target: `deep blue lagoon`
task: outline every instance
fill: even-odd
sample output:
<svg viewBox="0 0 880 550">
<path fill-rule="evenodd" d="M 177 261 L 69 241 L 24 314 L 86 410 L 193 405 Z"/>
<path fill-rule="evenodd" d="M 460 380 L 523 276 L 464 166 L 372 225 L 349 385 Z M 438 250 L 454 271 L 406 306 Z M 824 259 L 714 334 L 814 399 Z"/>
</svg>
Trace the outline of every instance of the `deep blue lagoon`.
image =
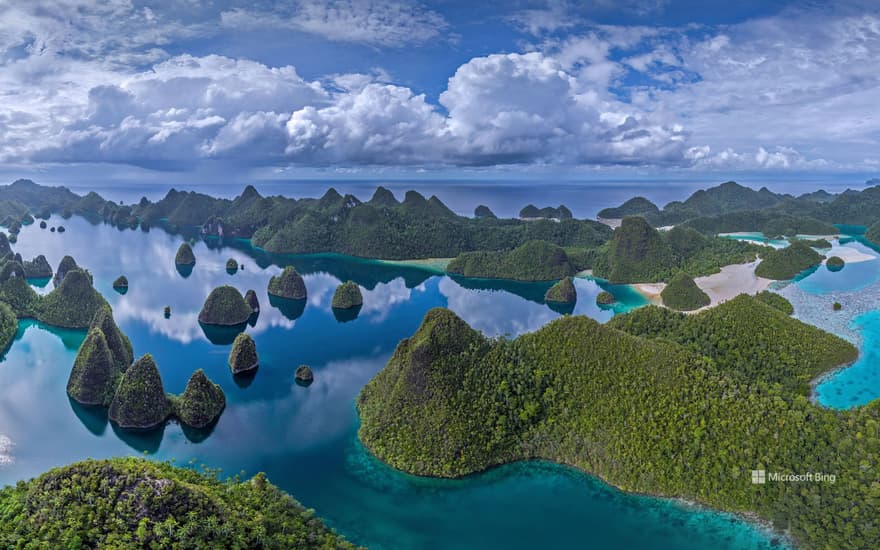
<svg viewBox="0 0 880 550">
<path fill-rule="evenodd" d="M 172 258 L 182 238 L 162 231 L 123 231 L 76 217 L 68 220 L 51 219 L 49 225 L 64 224 L 68 231 L 59 235 L 32 225 L 24 228 L 14 249 L 28 259 L 42 252 L 54 267 L 68 253 L 94 274 L 96 286 L 112 304 L 118 324 L 132 339 L 136 355 L 154 354 L 168 392 L 180 393 L 194 369 L 201 368 L 226 391 L 228 404 L 217 424 L 208 431 L 183 430 L 177 423 L 143 434 L 115 429 L 102 410 L 84 408 L 68 400 L 64 387 L 84 332 L 57 329 L 22 320 L 14 343 L 0 363 L 0 436 L 7 438 L 0 449 L 10 460 L 0 467 L 0 483 L 7 484 L 39 474 L 49 468 L 88 458 L 143 454 L 153 459 L 220 469 L 224 475 L 263 471 L 354 542 L 376 548 L 588 547 L 593 548 L 771 548 L 774 536 L 734 517 L 672 501 L 622 493 L 593 478 L 564 467 L 541 463 L 518 463 L 456 481 L 415 478 L 395 471 L 373 459 L 358 443 L 354 400 L 361 387 L 384 366 L 399 341 L 414 333 L 427 309 L 445 306 L 488 335 L 515 335 L 536 329 L 560 315 L 541 301 L 547 285 L 458 280 L 421 270 L 335 256 L 270 258 L 242 242 L 221 248 L 218 242 L 196 244 L 197 266 L 186 278 L 177 271 Z M 255 325 L 246 329 L 257 341 L 261 367 L 252 379 L 233 379 L 226 362 L 229 346 L 227 334 L 205 333 L 196 320 L 208 292 L 220 283 L 257 291 L 263 309 Z M 272 307 L 266 293 L 267 281 L 289 262 L 304 274 L 310 296 L 304 308 Z M 336 284 L 351 278 L 364 287 L 364 306 L 356 319 L 340 323 L 329 305 Z M 579 278 L 577 313 L 607 321 L 615 312 L 598 308 L 594 300 L 601 288 L 595 281 Z M 299 364 L 311 365 L 316 380 L 309 388 L 295 384 L 293 374 Z M 111 288 L 112 281 L 123 273 L 129 278 L 129 291 L 122 296 Z M 624 287 L 611 289 L 631 305 L 640 305 L 640 298 Z M 224 268 L 230 256 L 244 266 L 232 276 Z M 171 306 L 171 318 L 164 318 L 164 306 Z"/>
</svg>

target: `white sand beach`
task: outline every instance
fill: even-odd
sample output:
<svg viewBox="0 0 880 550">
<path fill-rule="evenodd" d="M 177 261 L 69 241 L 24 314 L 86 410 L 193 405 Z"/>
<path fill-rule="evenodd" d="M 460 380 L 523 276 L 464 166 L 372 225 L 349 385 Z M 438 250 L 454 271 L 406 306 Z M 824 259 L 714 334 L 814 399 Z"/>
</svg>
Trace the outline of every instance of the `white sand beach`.
<svg viewBox="0 0 880 550">
<path fill-rule="evenodd" d="M 755 269 L 761 260 L 756 260 L 750 263 L 729 265 L 722 268 L 719 273 L 695 279 L 696 284 L 710 297 L 711 301 L 710 307 L 717 305 L 744 293 L 754 295 L 768 289 L 773 280 L 756 276 Z"/>
<path fill-rule="evenodd" d="M 824 253 L 827 259 L 828 258 L 835 256 L 839 257 L 847 263 L 856 263 L 877 260 L 877 257 L 863 252 L 852 247 L 835 245 L 830 250 Z"/>
<path fill-rule="evenodd" d="M 765 238 L 762 233 L 750 232 L 733 232 L 729 233 L 720 233 L 716 236 L 727 238 L 733 238 L 739 240 L 745 240 L 752 244 L 778 249 L 788 245 L 787 244 L 783 244 L 776 242 L 772 242 L 772 240 L 763 241 L 759 239 Z"/>
<path fill-rule="evenodd" d="M 613 229 L 615 229 L 620 226 L 622 222 L 622 218 L 612 219 L 608 218 L 604 218 L 598 217 L 597 221 L 608 226 Z"/>
<path fill-rule="evenodd" d="M 631 286 L 648 299 L 651 304 L 656 305 L 662 305 L 662 299 L 660 295 L 666 285 L 665 283 L 638 283 Z"/>
<path fill-rule="evenodd" d="M 769 279 L 759 277 L 755 275 L 755 269 L 761 260 L 756 260 L 750 263 L 729 265 L 722 268 L 720 272 L 712 275 L 696 278 L 695 282 L 709 297 L 711 301 L 710 305 L 697 311 L 718 305 L 743 293 L 753 295 L 768 289 L 773 281 Z M 665 287 L 665 283 L 643 283 L 631 285 L 654 305 L 662 305 L 661 293 Z"/>
</svg>

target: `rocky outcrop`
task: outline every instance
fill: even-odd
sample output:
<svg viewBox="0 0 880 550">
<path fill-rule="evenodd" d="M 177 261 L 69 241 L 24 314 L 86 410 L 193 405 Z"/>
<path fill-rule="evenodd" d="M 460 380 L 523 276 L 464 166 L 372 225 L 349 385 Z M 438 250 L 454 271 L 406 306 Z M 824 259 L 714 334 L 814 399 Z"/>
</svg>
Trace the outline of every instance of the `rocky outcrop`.
<svg viewBox="0 0 880 550">
<path fill-rule="evenodd" d="M 245 294 L 244 298 L 246 302 L 251 308 L 253 313 L 260 313 L 260 304 L 256 293 L 253 289 L 249 289 Z"/>
<path fill-rule="evenodd" d="M 232 286 L 224 285 L 213 290 L 206 299 L 199 315 L 199 322 L 208 325 L 219 325 L 228 326 L 239 325 L 247 322 L 253 311 L 238 290 Z"/>
<path fill-rule="evenodd" d="M 191 377 L 184 392 L 175 399 L 174 412 L 178 419 L 185 425 L 196 428 L 203 428 L 210 425 L 219 417 L 226 405 L 225 395 L 220 386 L 210 381 L 202 369 L 198 369 Z"/>
<path fill-rule="evenodd" d="M 259 365 L 259 361 L 255 343 L 250 335 L 246 333 L 241 333 L 236 336 L 228 358 L 228 363 L 233 374 L 240 374 L 254 371 Z"/>
<path fill-rule="evenodd" d="M 565 277 L 547 290 L 544 298 L 546 302 L 563 303 L 575 303 L 577 300 L 577 293 L 571 277 Z"/>
<path fill-rule="evenodd" d="M 191 266 L 195 265 L 196 261 L 192 248 L 189 243 L 184 242 L 179 247 L 175 257 L 175 264 L 183 266 Z"/>
<path fill-rule="evenodd" d="M 287 266 L 280 275 L 271 277 L 268 287 L 268 294 L 282 298 L 296 300 L 303 300 L 307 298 L 307 290 L 302 276 L 291 266 Z"/>
<path fill-rule="evenodd" d="M 339 285 L 335 291 L 332 300 L 332 308 L 337 309 L 350 309 L 363 306 L 363 297 L 359 286 L 352 281 L 348 281 Z"/>
<path fill-rule="evenodd" d="M 165 394 L 163 384 L 157 367 L 151 355 L 147 354 L 136 361 L 123 375 L 109 408 L 109 418 L 120 427 L 143 429 L 154 427 L 164 422 L 171 412 L 171 406 Z"/>
<path fill-rule="evenodd" d="M 122 372 L 115 365 L 104 335 L 99 328 L 92 328 L 80 347 L 67 384 L 67 392 L 70 397 L 81 404 L 92 405 L 109 406 L 115 394 Z"/>
</svg>

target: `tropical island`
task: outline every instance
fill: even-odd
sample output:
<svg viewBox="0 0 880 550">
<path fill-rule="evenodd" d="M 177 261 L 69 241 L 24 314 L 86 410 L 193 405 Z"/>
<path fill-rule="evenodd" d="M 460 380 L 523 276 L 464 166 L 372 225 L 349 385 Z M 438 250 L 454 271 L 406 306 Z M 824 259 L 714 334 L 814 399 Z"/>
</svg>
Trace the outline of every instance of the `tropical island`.
<svg viewBox="0 0 880 550">
<path fill-rule="evenodd" d="M 66 548 L 97 547 L 199 547 L 210 541 L 219 547 L 308 548 L 355 548 L 331 530 L 291 496 L 274 486 L 261 473 L 248 480 L 222 481 L 213 475 L 137 458 L 116 458 L 108 460 L 90 460 L 54 469 L 34 479 L 0 489 L 0 547 L 29 547 L 34 541 L 49 541 Z"/>
<path fill-rule="evenodd" d="M 84 405 L 108 408 L 108 417 L 122 429 L 147 429 L 155 427 L 174 417 L 184 424 L 194 428 L 202 428 L 216 421 L 225 406 L 225 395 L 220 387 L 209 380 L 200 368 L 191 377 L 184 392 L 179 396 L 166 394 L 157 365 L 149 353 L 135 361 L 131 342 L 116 324 L 108 304 L 98 310 L 90 323 L 87 335 L 80 346 L 67 383 L 67 392 L 70 398 Z"/>
<path fill-rule="evenodd" d="M 576 277 L 653 289 L 652 305 L 615 317 L 604 326 L 579 316 L 567 316 L 519 338 L 485 338 L 447 310 L 430 311 L 414 336 L 401 342 L 387 367 L 363 389 L 358 401 L 361 440 L 372 453 L 395 468 L 419 475 L 458 477 L 511 461 L 539 458 L 574 466 L 625 490 L 686 499 L 736 513 L 755 513 L 806 546 L 825 543 L 848 548 L 873 537 L 871 525 L 855 517 L 862 539 L 841 530 L 811 502 L 845 510 L 844 485 L 854 501 L 869 502 L 869 470 L 859 469 L 875 450 L 877 409 L 874 405 L 840 412 L 824 409 L 811 401 L 811 384 L 820 376 L 857 358 L 853 345 L 791 318 L 793 304 L 768 289 L 770 280 L 788 281 L 826 261 L 829 270 L 838 269 L 835 222 L 866 226 L 865 242 L 880 243 L 880 223 L 866 205 L 880 206 L 880 194 L 873 188 L 836 195 L 784 196 L 727 183 L 661 208 L 642 198 L 599 213 L 602 221 L 574 219 L 567 208 L 525 209 L 518 219 L 502 219 L 483 207 L 472 218 L 456 215 L 438 199 L 408 192 L 402 202 L 380 187 L 367 202 L 329 191 L 320 200 L 262 196 L 251 186 L 233 200 L 173 191 L 156 203 L 145 200 L 130 206 L 21 181 L 0 188 L 0 202 L 17 200 L 24 214 L 70 213 L 122 229 L 159 227 L 185 238 L 175 259 L 178 269 L 196 264 L 191 242 L 200 237 L 212 246 L 246 238 L 256 254 L 328 252 L 384 260 L 449 259 L 439 271 L 472 286 L 494 278 L 543 285 L 536 300 L 568 314 L 577 300 Z M 53 273 L 44 255 L 23 261 L 4 234 L 0 239 L 0 338 L 11 344 L 18 319 L 36 319 L 55 326 L 87 330 L 68 380 L 68 394 L 76 403 L 105 409 L 116 430 L 145 430 L 175 419 L 186 427 L 210 430 L 227 406 L 225 392 L 199 369 L 192 373 L 183 394 L 166 394 L 158 367 L 149 353 L 135 359 L 129 340 L 115 324 L 106 300 L 95 290 L 91 274 L 66 255 Z M 845 480 L 835 488 L 811 487 L 803 496 L 786 487 L 762 491 L 743 482 L 752 466 L 795 471 L 808 467 L 815 456 Z M 206 299 L 198 320 L 206 325 L 242 326 L 260 312 L 258 294 L 220 285 Z M 266 283 L 270 301 L 289 320 L 301 316 L 308 291 L 301 273 L 288 265 Z M 253 374 L 259 363 L 253 337 L 238 333 L 227 361 L 232 375 Z M 331 304 L 339 321 L 364 302 L 359 284 L 343 276 Z M 778 249 L 730 237 L 743 230 L 786 239 Z M 41 296 L 26 281 L 52 276 L 55 288 Z M 316 375 L 304 364 L 292 375 L 298 385 L 309 385 Z M 615 303 L 615 295 L 603 290 L 595 301 L 605 306 Z M 122 276 L 112 286 L 128 288 Z"/>
<path fill-rule="evenodd" d="M 198 317 L 200 323 L 207 325 L 233 326 L 245 324 L 254 312 L 253 306 L 249 304 L 236 288 L 228 285 L 223 285 L 212 290 L 205 301 Z"/>
<path fill-rule="evenodd" d="M 387 366 L 363 388 L 356 404 L 361 418 L 360 439 L 377 457 L 394 467 L 416 475 L 458 477 L 516 460 L 543 459 L 577 467 L 627 491 L 687 499 L 734 512 L 756 513 L 806 546 L 865 547 L 879 538 L 872 515 L 848 515 L 847 527 L 835 520 L 856 502 L 870 503 L 875 480 L 873 473 L 863 467 L 876 451 L 880 409 L 870 406 L 841 412 L 825 409 L 808 400 L 810 379 L 855 359 L 857 351 L 851 344 L 791 318 L 778 309 L 752 297 L 742 296 L 696 315 L 684 315 L 651 306 L 616 317 L 606 326 L 581 316 L 559 318 L 537 331 L 511 340 L 486 338 L 445 308 L 429 311 L 415 335 L 401 342 Z M 838 484 L 754 485 L 747 480 L 751 469 L 792 472 L 813 471 L 817 468 L 837 473 Z"/>
<path fill-rule="evenodd" d="M 769 236 L 837 235 L 835 224 L 870 226 L 864 237 L 880 243 L 880 185 L 839 194 L 813 193 L 796 196 L 774 193 L 764 188 L 757 191 L 732 182 L 696 192 L 684 201 L 674 201 L 661 208 L 639 196 L 618 207 L 602 210 L 598 215 L 604 222 L 574 219 L 567 208 L 524 207 L 521 219 L 499 219 L 484 208 L 473 218 L 456 215 L 435 196 L 427 199 L 415 191 L 407 191 L 402 201 L 380 186 L 368 202 L 330 189 L 320 199 L 292 199 L 280 196 L 264 197 L 251 185 L 234 199 L 221 199 L 198 193 L 172 190 L 155 203 L 145 199 L 134 205 L 119 205 L 92 192 L 82 197 L 63 187 L 45 187 L 26 179 L 0 187 L 0 207 L 40 213 L 67 212 L 125 227 L 161 226 L 170 231 L 224 239 L 249 238 L 254 246 L 273 254 L 337 253 L 360 257 L 390 260 L 413 260 L 423 258 L 455 258 L 448 268 L 452 274 L 482 278 L 510 278 L 524 280 L 557 280 L 585 269 L 614 282 L 666 282 L 680 270 L 695 278 L 716 273 L 722 266 L 749 261 L 757 254 L 753 245 L 716 236 L 753 230 Z M 537 270 L 516 259 L 518 247 L 536 248 L 539 240 L 549 264 Z M 183 242 L 175 260 L 180 268 L 191 268 L 196 260 L 190 245 Z M 567 259 L 560 264 L 558 250 L 550 245 L 564 249 Z M 649 227 L 673 230 L 652 234 Z"/>
</svg>

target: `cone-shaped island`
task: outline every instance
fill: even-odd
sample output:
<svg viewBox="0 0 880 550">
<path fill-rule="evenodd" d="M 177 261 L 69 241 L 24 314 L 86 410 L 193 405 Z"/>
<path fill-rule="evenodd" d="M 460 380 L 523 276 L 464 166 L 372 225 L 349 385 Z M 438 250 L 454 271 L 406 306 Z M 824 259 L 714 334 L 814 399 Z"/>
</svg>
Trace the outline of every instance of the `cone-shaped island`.
<svg viewBox="0 0 880 550">
<path fill-rule="evenodd" d="M 546 302 L 561 303 L 571 304 L 577 302 L 577 293 L 571 277 L 565 277 L 548 289 L 544 298 Z"/>
<path fill-rule="evenodd" d="M 209 380 L 202 369 L 198 369 L 191 377 L 183 394 L 175 398 L 174 413 L 183 424 L 196 428 L 202 428 L 208 426 L 218 418 L 225 407 L 226 403 L 225 395 L 220 386 Z"/>
<path fill-rule="evenodd" d="M 216 288 L 210 293 L 205 302 L 199 315 L 199 322 L 208 325 L 232 326 L 246 323 L 250 317 L 253 311 L 239 291 L 231 286 L 225 285 Z"/>
<path fill-rule="evenodd" d="M 236 336 L 229 356 L 228 363 L 233 374 L 238 374 L 253 371 L 258 367 L 259 362 L 255 344 L 251 336 L 246 333 L 241 333 Z"/>
<path fill-rule="evenodd" d="M 335 290 L 332 301 L 332 308 L 337 309 L 348 309 L 363 306 L 363 297 L 359 286 L 354 281 L 348 281 L 339 285 Z"/>
<path fill-rule="evenodd" d="M 109 409 L 109 418 L 119 426 L 123 428 L 131 428 L 144 429 L 156 426 L 165 421 L 171 411 L 170 402 L 166 396 L 161 378 L 156 364 L 151 355 L 147 354 L 136 361 L 123 375 Z"/>
<path fill-rule="evenodd" d="M 268 293 L 273 296 L 289 299 L 298 300 L 303 300 L 307 298 L 307 290 L 303 279 L 293 266 L 287 266 L 280 275 L 271 277 L 268 287 Z"/>
</svg>

